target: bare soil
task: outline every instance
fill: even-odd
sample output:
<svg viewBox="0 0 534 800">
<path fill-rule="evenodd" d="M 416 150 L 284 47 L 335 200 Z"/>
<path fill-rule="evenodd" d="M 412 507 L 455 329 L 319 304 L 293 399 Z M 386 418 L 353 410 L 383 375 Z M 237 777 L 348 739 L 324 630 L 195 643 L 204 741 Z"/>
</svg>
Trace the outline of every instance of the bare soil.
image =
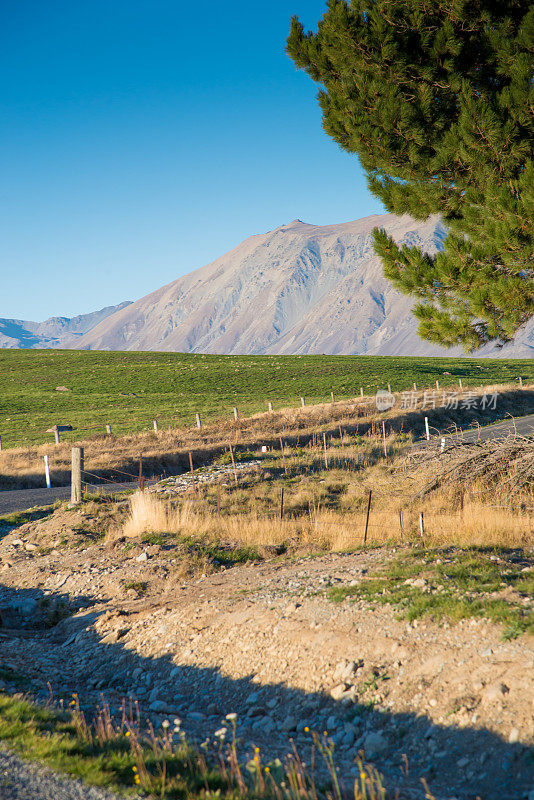
<svg viewBox="0 0 534 800">
<path fill-rule="evenodd" d="M 124 698 L 138 702 L 143 716 L 156 723 L 179 716 L 189 735 L 200 742 L 212 737 L 227 713 L 235 712 L 242 752 L 259 745 L 265 760 L 291 752 L 291 739 L 306 760 L 310 757 L 311 731 L 326 732 L 335 742 L 337 764 L 344 782 L 350 786 L 359 750 L 382 771 L 389 787 L 405 797 L 424 797 L 423 778 L 437 798 L 481 798 L 485 800 L 525 800 L 534 791 L 534 638 L 526 635 L 504 642 L 501 628 L 481 618 L 455 624 L 400 620 L 393 609 L 349 600 L 336 604 L 325 596 L 329 587 L 366 581 L 372 569 L 403 552 L 398 548 L 379 548 L 348 554 L 277 553 L 265 547 L 262 559 L 226 568 L 208 563 L 200 576 L 173 543 L 114 540 L 106 543 L 95 528 L 96 511 L 85 505 L 78 510 L 59 509 L 52 515 L 16 527 L 0 540 L 0 607 L 4 626 L 0 630 L 0 689 L 26 693 L 43 703 L 51 696 L 67 701 L 75 691 L 89 714 L 104 698 L 117 713 Z M 125 513 L 121 505 L 113 510 L 114 520 Z"/>
</svg>

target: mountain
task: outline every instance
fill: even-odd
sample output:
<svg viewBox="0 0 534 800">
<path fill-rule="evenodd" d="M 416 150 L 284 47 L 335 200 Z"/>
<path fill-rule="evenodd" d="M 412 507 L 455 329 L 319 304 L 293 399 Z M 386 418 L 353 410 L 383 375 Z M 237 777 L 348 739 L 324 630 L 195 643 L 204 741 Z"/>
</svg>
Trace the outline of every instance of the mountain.
<svg viewBox="0 0 534 800">
<path fill-rule="evenodd" d="M 144 350 L 244 354 L 363 354 L 427 355 L 462 354 L 460 349 L 448 350 L 419 339 L 411 312 L 412 301 L 399 293 L 384 279 L 380 262 L 372 249 L 372 231 L 375 226 L 385 227 L 399 242 L 419 245 L 432 254 L 440 248 L 446 232 L 438 217 L 433 217 L 424 222 L 415 221 L 407 216 L 375 215 L 357 221 L 334 225 L 318 226 L 296 220 L 267 233 L 250 237 L 227 254 L 110 315 L 69 346 L 77 348 L 113 350 Z M 513 344 L 500 349 L 488 345 L 477 356 L 508 357 L 534 357 L 534 324 L 529 324 Z"/>
<path fill-rule="evenodd" d="M 13 319 L 0 319 L 0 348 L 17 348 L 21 349 L 36 348 L 63 348 L 76 347 L 77 338 L 87 333 L 104 319 L 131 304 L 127 301 L 118 305 L 110 306 L 95 312 L 70 318 L 62 317 L 52 317 L 43 322 L 36 322 Z"/>
</svg>

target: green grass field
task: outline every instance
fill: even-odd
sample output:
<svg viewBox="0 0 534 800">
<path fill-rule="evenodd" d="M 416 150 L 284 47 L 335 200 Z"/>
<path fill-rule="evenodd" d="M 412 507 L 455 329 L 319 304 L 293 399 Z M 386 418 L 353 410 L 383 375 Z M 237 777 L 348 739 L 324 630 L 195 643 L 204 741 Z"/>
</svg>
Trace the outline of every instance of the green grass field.
<svg viewBox="0 0 534 800">
<path fill-rule="evenodd" d="M 277 407 L 299 405 L 301 395 L 310 404 L 329 400 L 332 390 L 337 400 L 359 395 L 361 386 L 368 395 L 390 384 L 394 391 L 409 389 L 415 381 L 419 387 L 433 387 L 438 379 L 442 387 L 457 385 L 460 377 L 465 387 L 517 381 L 520 375 L 524 381 L 534 381 L 534 360 L 478 360 L 473 359 L 354 356 L 229 356 L 139 352 L 100 352 L 44 350 L 2 350 L 0 354 L 0 432 L 4 447 L 38 444 L 53 440 L 45 430 L 55 424 L 71 424 L 76 430 L 62 438 L 75 440 L 104 432 L 106 423 L 111 423 L 115 435 L 149 429 L 153 418 L 157 418 L 161 427 L 194 425 L 196 411 L 206 420 L 230 415 L 234 406 L 244 415 L 266 410 L 268 399 Z M 66 386 L 70 391 L 56 391 L 56 386 Z"/>
</svg>

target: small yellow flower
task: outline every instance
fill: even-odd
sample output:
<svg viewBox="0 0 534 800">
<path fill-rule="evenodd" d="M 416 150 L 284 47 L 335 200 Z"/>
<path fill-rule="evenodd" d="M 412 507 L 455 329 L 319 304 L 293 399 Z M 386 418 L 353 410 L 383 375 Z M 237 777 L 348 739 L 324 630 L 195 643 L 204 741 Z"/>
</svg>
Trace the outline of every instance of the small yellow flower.
<svg viewBox="0 0 534 800">
<path fill-rule="evenodd" d="M 255 747 L 254 750 L 254 751 L 257 755 L 258 753 L 259 755 L 260 749 L 259 747 Z"/>
<path fill-rule="evenodd" d="M 323 731 L 323 735 L 326 736 L 328 735 L 328 733 L 325 729 L 325 731 Z"/>
<path fill-rule="evenodd" d="M 270 769 L 267 765 L 265 768 L 265 773 L 269 773 L 270 771 Z"/>
<path fill-rule="evenodd" d="M 132 769 L 135 774 L 138 771 L 136 766 L 133 766 Z"/>
<path fill-rule="evenodd" d="M 360 778 L 362 782 L 365 781 L 366 777 L 366 774 L 363 772 L 360 773 Z"/>
<path fill-rule="evenodd" d="M 139 775 L 135 775 L 134 781 L 136 785 L 140 784 L 140 779 Z"/>
<path fill-rule="evenodd" d="M 305 726 L 304 731 L 304 732 L 308 733 L 310 730 L 308 726 Z"/>
<path fill-rule="evenodd" d="M 125 736 L 128 737 L 130 736 L 130 732 L 128 731 L 126 731 Z"/>
</svg>

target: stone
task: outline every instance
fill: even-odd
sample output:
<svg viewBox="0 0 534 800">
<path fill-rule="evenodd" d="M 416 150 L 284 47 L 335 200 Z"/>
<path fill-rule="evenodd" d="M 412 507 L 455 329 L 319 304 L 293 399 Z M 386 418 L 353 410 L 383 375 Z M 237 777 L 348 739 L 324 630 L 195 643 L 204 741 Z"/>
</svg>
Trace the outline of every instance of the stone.
<svg viewBox="0 0 534 800">
<path fill-rule="evenodd" d="M 518 729 L 514 727 L 511 731 L 509 735 L 509 743 L 517 743 L 519 740 L 519 731 Z"/>
<path fill-rule="evenodd" d="M 146 551 L 145 551 L 136 557 L 136 561 L 140 563 L 145 562 L 148 560 L 148 555 Z"/>
<path fill-rule="evenodd" d="M 297 721 L 295 717 L 291 716 L 287 716 L 283 721 L 280 726 L 281 730 L 288 732 L 295 730 L 297 726 Z"/>
<path fill-rule="evenodd" d="M 167 713 L 167 704 L 159 700 L 155 700 L 149 704 L 149 710 L 154 713 Z"/>
<path fill-rule="evenodd" d="M 363 738 L 363 745 L 366 758 L 373 759 L 382 754 L 388 749 L 388 743 L 384 736 L 377 732 L 370 732 Z"/>
<path fill-rule="evenodd" d="M 330 696 L 335 700 L 341 700 L 348 688 L 348 687 L 345 683 L 341 683 L 336 686 L 330 691 Z"/>
</svg>

